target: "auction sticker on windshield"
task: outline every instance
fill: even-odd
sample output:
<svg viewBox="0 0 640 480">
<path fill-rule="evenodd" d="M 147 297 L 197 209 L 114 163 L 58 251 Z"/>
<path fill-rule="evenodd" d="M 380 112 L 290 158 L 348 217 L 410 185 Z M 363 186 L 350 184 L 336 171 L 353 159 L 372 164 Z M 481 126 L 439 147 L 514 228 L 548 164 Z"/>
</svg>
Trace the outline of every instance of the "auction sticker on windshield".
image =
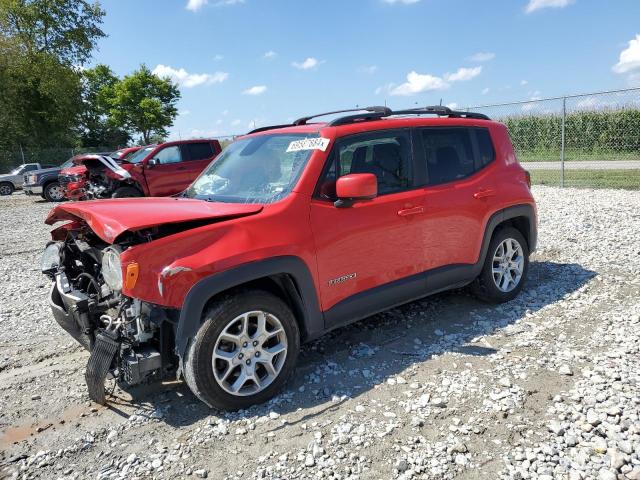
<svg viewBox="0 0 640 480">
<path fill-rule="evenodd" d="M 331 140 L 327 138 L 317 137 L 315 138 L 307 138 L 299 140 L 293 141 L 290 143 L 286 151 L 287 152 L 291 152 L 307 150 L 318 150 L 325 151 Z"/>
</svg>

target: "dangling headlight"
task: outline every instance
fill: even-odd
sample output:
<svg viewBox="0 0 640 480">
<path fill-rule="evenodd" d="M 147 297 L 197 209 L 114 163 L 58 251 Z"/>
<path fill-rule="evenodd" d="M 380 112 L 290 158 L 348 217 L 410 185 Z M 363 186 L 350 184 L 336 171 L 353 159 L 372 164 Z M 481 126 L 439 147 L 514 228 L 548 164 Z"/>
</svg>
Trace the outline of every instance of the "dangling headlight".
<svg viewBox="0 0 640 480">
<path fill-rule="evenodd" d="M 105 282 L 112 291 L 118 292 L 122 290 L 123 282 L 122 269 L 120 257 L 120 252 L 116 249 L 112 247 L 109 247 L 103 250 L 102 265 L 102 274 Z"/>
<path fill-rule="evenodd" d="M 48 245 L 42 255 L 41 260 L 41 271 L 46 274 L 55 271 L 60 265 L 60 253 L 63 243 L 61 242 L 53 242 Z"/>
</svg>

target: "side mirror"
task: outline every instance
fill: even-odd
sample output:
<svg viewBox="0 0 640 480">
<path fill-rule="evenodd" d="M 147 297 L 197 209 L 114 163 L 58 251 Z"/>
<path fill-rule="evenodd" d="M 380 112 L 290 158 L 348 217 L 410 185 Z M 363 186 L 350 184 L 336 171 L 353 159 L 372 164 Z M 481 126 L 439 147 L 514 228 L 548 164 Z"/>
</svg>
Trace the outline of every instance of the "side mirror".
<svg viewBox="0 0 640 480">
<path fill-rule="evenodd" d="M 339 178 L 336 183 L 336 195 L 339 199 L 333 204 L 339 208 L 351 206 L 355 201 L 372 199 L 376 197 L 378 192 L 377 183 L 377 179 L 375 175 L 371 173 L 359 173 L 346 175 Z"/>
<path fill-rule="evenodd" d="M 156 158 L 152 158 L 147 162 L 148 167 L 152 167 L 160 164 L 159 160 Z"/>
</svg>

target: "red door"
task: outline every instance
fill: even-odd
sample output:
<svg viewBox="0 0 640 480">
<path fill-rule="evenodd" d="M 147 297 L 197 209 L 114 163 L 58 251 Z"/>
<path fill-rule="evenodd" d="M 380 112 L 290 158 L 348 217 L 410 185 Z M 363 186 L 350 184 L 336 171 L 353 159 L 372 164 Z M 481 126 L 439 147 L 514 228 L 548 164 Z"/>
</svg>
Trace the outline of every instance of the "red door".
<svg viewBox="0 0 640 480">
<path fill-rule="evenodd" d="M 183 158 L 182 152 L 179 145 L 169 145 L 155 152 L 144 167 L 144 172 L 150 194 L 150 196 L 169 196 L 180 192 L 190 184 L 189 172 Z"/>
<path fill-rule="evenodd" d="M 320 184 L 318 195 L 311 202 L 310 220 L 316 244 L 319 284 L 322 309 L 326 311 L 341 301 L 356 294 L 420 272 L 423 268 L 422 216 L 424 212 L 424 190 L 413 188 L 413 173 L 410 136 L 407 130 L 394 130 L 355 135 L 338 141 L 329 158 L 330 166 Z M 368 201 L 356 202 L 352 207 L 342 208 L 335 207 L 330 193 L 337 177 L 351 173 L 366 173 L 375 173 L 378 180 L 378 197 Z"/>
<path fill-rule="evenodd" d="M 495 157 L 488 130 L 479 128 L 438 128 L 418 129 L 420 155 L 427 168 L 428 184 L 423 191 L 425 195 L 425 214 L 423 218 L 423 229 L 425 264 L 427 270 L 450 265 L 473 264 L 478 260 L 486 221 L 495 208 L 496 185 L 494 184 L 492 171 L 496 166 Z"/>
</svg>

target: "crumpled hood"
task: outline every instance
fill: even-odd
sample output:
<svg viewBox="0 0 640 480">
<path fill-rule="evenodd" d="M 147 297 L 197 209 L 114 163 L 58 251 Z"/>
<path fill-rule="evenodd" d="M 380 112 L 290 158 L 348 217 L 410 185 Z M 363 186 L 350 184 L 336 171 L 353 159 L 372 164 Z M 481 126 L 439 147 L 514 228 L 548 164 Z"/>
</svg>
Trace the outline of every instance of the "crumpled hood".
<svg viewBox="0 0 640 480">
<path fill-rule="evenodd" d="M 58 205 L 51 210 L 45 222 L 50 225 L 62 220 L 82 220 L 105 242 L 112 243 L 122 234 L 128 231 L 135 231 L 162 225 L 173 224 L 195 221 L 217 221 L 251 215 L 259 212 L 263 209 L 263 205 L 249 204 L 217 203 L 200 200 L 168 197 L 170 198 L 137 198 L 107 199 Z"/>
</svg>

